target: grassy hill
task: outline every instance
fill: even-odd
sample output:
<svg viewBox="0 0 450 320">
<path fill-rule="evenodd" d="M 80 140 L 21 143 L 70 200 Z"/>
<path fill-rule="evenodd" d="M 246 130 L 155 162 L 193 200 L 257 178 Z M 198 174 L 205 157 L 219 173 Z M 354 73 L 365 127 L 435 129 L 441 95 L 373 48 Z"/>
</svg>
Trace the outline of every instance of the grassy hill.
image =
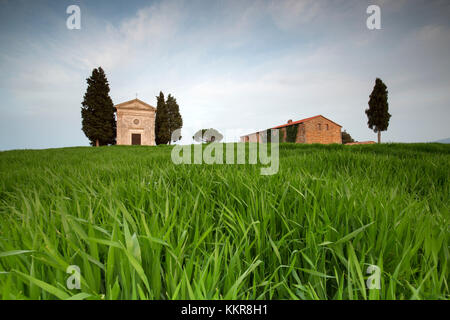
<svg viewBox="0 0 450 320">
<path fill-rule="evenodd" d="M 280 169 L 277 175 L 261 176 L 258 165 L 173 165 L 170 157 L 171 147 L 116 146 L 95 148 L 87 147 L 41 150 L 6 151 L 0 154 L 0 297 L 6 299 L 65 299 L 70 297 L 84 299 L 297 299 L 449 299 L 448 279 L 449 181 L 450 146 L 441 144 L 402 144 L 339 146 L 282 144 L 280 151 Z M 66 288 L 68 265 L 77 265 L 81 271 L 81 290 Z M 379 266 L 381 290 L 366 288 L 368 265 Z"/>
</svg>

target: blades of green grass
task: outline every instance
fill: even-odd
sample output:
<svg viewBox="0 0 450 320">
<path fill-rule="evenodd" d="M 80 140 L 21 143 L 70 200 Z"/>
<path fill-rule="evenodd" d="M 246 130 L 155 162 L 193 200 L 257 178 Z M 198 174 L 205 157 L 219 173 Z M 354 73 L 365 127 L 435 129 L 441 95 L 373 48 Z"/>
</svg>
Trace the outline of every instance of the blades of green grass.
<svg viewBox="0 0 450 320">
<path fill-rule="evenodd" d="M 12 250 L 10 251 L 4 252 L 0 252 L 0 258 L 3 257 L 19 255 L 27 253 L 34 252 L 34 250 Z"/>
<path fill-rule="evenodd" d="M 19 271 L 15 270 L 13 270 L 14 272 L 26 280 L 28 280 L 47 292 L 55 296 L 60 299 L 68 299 L 70 296 L 65 292 L 57 288 L 56 287 L 45 282 L 25 274 Z"/>
</svg>

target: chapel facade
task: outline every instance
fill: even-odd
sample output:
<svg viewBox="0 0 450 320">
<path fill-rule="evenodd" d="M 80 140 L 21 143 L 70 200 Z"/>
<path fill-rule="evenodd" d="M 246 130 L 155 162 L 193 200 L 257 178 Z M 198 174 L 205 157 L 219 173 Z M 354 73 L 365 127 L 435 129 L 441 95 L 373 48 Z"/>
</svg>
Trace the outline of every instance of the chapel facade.
<svg viewBox="0 0 450 320">
<path fill-rule="evenodd" d="M 132 100 L 115 105 L 117 117 L 117 130 L 116 145 L 145 145 L 152 146 L 156 145 L 155 140 L 155 128 L 156 108 L 136 98 Z"/>
</svg>

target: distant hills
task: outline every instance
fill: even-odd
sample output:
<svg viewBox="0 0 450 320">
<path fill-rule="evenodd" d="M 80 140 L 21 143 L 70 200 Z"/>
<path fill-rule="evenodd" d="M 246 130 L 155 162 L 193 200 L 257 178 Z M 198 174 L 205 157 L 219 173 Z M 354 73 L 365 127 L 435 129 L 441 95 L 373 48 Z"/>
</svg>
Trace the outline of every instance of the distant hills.
<svg viewBox="0 0 450 320">
<path fill-rule="evenodd" d="M 435 141 L 435 142 L 439 143 L 443 143 L 447 144 L 450 143 L 450 138 L 445 138 L 447 139 L 443 139 Z"/>
</svg>

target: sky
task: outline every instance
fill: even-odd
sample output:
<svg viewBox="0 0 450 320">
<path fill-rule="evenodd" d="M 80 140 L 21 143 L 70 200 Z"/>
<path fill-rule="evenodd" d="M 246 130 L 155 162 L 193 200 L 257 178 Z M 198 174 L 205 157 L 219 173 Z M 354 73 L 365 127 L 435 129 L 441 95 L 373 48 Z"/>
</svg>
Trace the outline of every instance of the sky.
<svg viewBox="0 0 450 320">
<path fill-rule="evenodd" d="M 176 96 L 184 122 L 182 143 L 192 143 L 192 135 L 200 128 L 215 128 L 224 133 L 226 141 L 237 141 L 239 136 L 285 123 L 320 114 L 338 123 L 358 141 L 376 140 L 376 134 L 368 128 L 365 111 L 376 77 L 381 78 L 388 88 L 389 111 L 392 115 L 388 130 L 382 133 L 383 142 L 428 142 L 450 137 L 450 1 L 363 0 L 329 1 L 312 0 L 242 1 L 171 1 L 156 1 L 70 0 L 49 1 L 0 0 L 0 150 L 19 149 L 33 149 L 90 145 L 81 128 L 81 104 L 92 69 L 100 66 L 104 69 L 110 84 L 110 94 L 114 104 L 137 98 L 155 106 L 159 92 Z M 81 29 L 67 29 L 67 7 L 74 4 L 81 8 Z M 367 29 L 368 5 L 379 5 L 381 14 L 381 29 Z"/>
</svg>

